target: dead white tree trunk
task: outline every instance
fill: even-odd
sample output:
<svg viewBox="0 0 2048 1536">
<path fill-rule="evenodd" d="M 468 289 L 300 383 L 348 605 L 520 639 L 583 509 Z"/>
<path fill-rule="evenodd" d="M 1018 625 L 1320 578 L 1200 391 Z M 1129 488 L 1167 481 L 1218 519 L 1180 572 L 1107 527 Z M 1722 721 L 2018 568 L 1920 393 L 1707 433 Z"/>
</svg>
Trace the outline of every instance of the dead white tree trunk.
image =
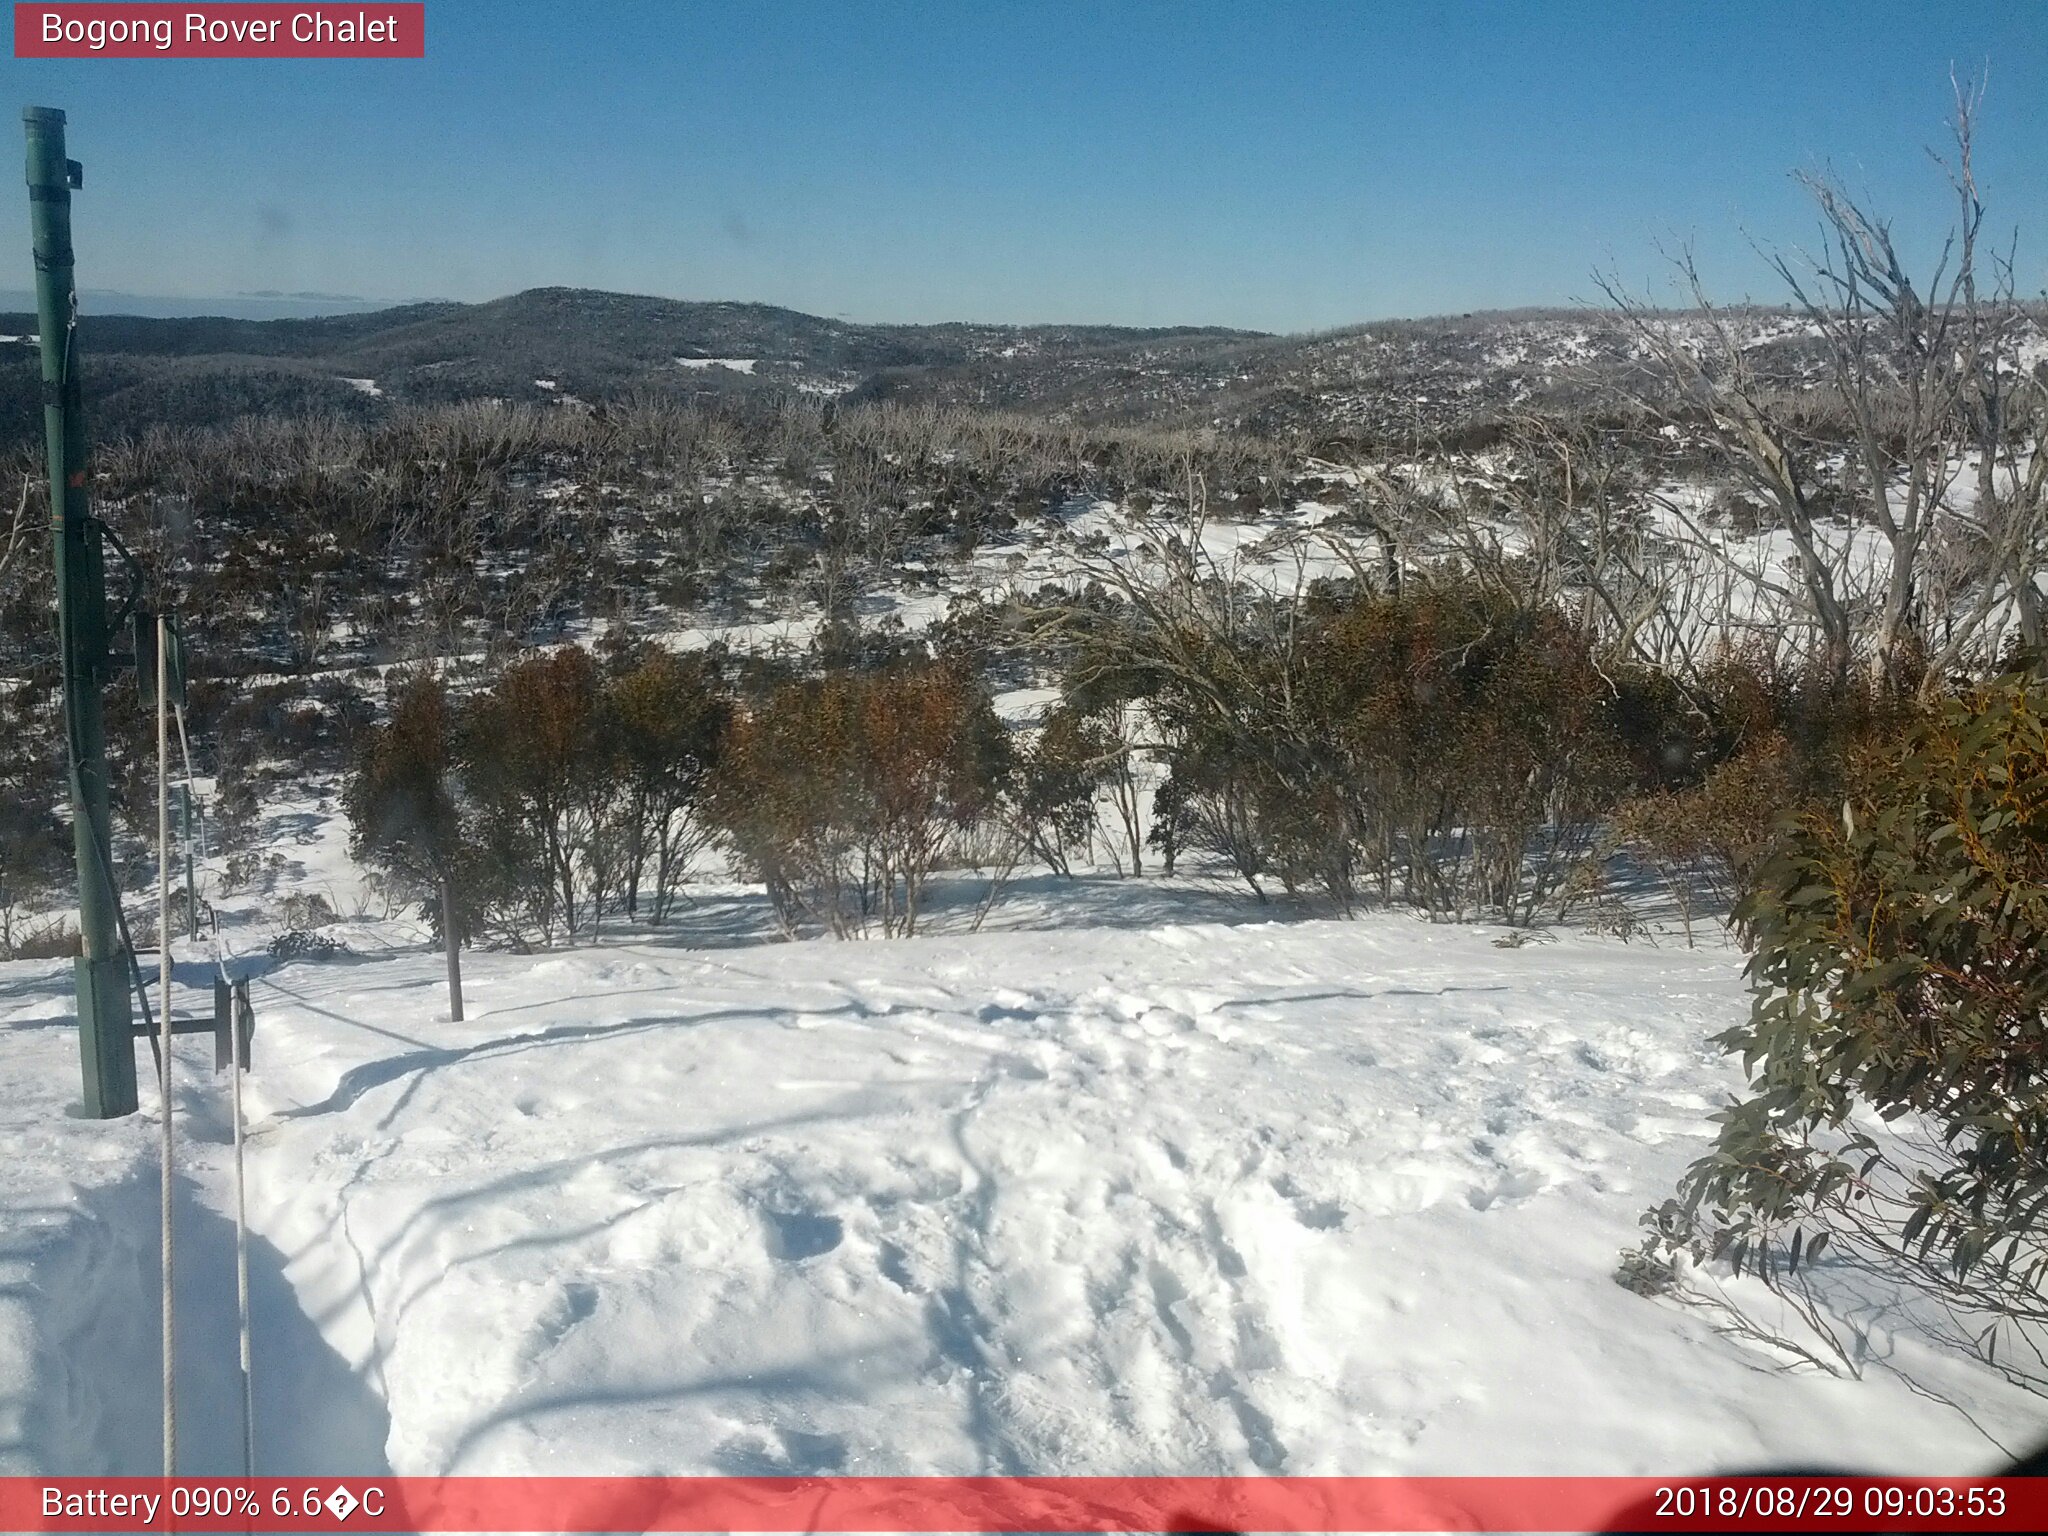
<svg viewBox="0 0 2048 1536">
<path fill-rule="evenodd" d="M 1813 386 L 1787 388 L 1762 374 L 1751 336 L 1711 303 L 1689 253 L 1674 262 L 1695 309 L 1681 320 L 1601 282 L 1663 377 L 1636 401 L 1670 423 L 1705 430 L 1727 468 L 1773 507 L 1797 554 L 1793 570 L 1833 671 L 1844 677 L 1856 661 L 1881 678 L 1921 669 L 1931 687 L 1947 665 L 1983 657 L 1985 628 L 2005 606 L 2017 609 L 2022 634 L 2039 637 L 2042 602 L 2035 584 L 2044 532 L 2038 472 L 2039 413 L 2017 408 L 2033 386 L 2015 368 L 2024 313 L 2014 300 L 2008 271 L 1981 251 L 1984 209 L 1973 174 L 1973 137 L 1980 90 L 1957 86 L 1948 174 L 1958 209 L 1941 256 L 1924 283 L 1908 272 L 1887 223 L 1827 176 L 1801 176 L 1821 213 L 1826 245 L 1798 265 L 1782 254 L 1769 258 L 1822 354 L 1823 377 Z M 1873 529 L 1884 547 L 1881 561 L 1858 555 L 1858 529 Z M 1975 454 L 1975 505 L 1957 505 Z"/>
<path fill-rule="evenodd" d="M 4 578 L 23 547 L 25 534 L 28 523 L 28 504 L 32 480 L 24 476 L 20 495 L 9 525 L 4 544 L 0 546 L 0 578 Z"/>
</svg>

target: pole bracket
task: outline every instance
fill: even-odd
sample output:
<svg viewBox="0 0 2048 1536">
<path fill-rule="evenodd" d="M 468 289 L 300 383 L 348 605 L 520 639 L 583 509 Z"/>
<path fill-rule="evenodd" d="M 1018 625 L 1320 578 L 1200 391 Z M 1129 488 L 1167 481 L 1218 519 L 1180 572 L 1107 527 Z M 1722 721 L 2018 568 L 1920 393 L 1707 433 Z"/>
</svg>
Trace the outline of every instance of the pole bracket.
<svg viewBox="0 0 2048 1536">
<path fill-rule="evenodd" d="M 227 981 L 217 977 L 214 983 L 214 1006 L 211 1015 L 172 1015 L 169 1032 L 174 1036 L 210 1034 L 215 1038 L 215 1073 L 228 1069 L 238 1056 L 244 1071 L 250 1067 L 255 1021 L 246 980 Z M 137 1020 L 132 1027 L 135 1038 L 156 1038 L 161 1030 Z"/>
</svg>

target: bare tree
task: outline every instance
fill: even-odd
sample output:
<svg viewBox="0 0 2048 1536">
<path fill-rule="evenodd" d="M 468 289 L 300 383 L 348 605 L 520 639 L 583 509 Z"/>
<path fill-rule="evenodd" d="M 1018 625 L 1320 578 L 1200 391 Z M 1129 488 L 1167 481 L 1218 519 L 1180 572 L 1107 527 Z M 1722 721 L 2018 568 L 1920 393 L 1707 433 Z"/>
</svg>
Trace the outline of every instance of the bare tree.
<svg viewBox="0 0 2048 1536">
<path fill-rule="evenodd" d="M 0 546 L 0 580 L 4 578 L 23 547 L 25 532 L 28 525 L 28 506 L 32 481 L 24 475 L 20 495 L 9 525 L 4 544 Z"/>
<path fill-rule="evenodd" d="M 1957 86 L 1953 156 L 1943 160 L 1959 208 L 1940 257 L 1924 283 L 1911 275 L 1886 222 L 1830 176 L 1801 175 L 1822 216 L 1823 247 L 1798 265 L 1781 253 L 1769 258 L 1806 330 L 1821 346 L 1825 382 L 1811 394 L 1786 389 L 1760 365 L 1755 328 L 1711 302 L 1689 251 L 1672 258 L 1693 310 L 1682 319 L 1625 293 L 1611 278 L 1599 284 L 1639 339 L 1658 376 L 1656 388 L 1631 393 L 1637 404 L 1681 431 L 1703 428 L 1722 463 L 1771 508 L 1797 553 L 1786 576 L 1750 570 L 1768 607 L 1792 597 L 1817 635 L 1819 654 L 1841 676 L 1858 660 L 1883 676 L 1914 658 L 1934 663 L 1929 677 L 1984 650 L 1986 626 L 2016 607 L 2021 631 L 2037 643 L 2042 599 L 2034 583 L 2044 537 L 2035 382 L 2016 367 L 2024 314 L 2013 299 L 2009 265 L 1982 252 L 1983 211 L 1971 160 L 1980 90 Z M 1694 550 L 1728 559 L 1728 542 L 1712 537 L 1683 498 L 1664 497 L 1661 504 Z M 1884 549 L 1880 560 L 1859 553 L 1858 527 L 1873 529 Z M 1974 497 L 1958 496 L 1975 459 Z"/>
</svg>

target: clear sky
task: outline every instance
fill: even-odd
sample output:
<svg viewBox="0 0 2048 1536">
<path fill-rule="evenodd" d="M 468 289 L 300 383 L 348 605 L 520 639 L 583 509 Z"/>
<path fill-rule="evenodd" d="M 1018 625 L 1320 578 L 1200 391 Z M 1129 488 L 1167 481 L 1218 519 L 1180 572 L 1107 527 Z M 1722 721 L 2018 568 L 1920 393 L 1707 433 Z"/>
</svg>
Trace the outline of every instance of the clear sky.
<svg viewBox="0 0 2048 1536">
<path fill-rule="evenodd" d="M 87 179 L 75 211 L 82 286 L 189 297 L 300 289 L 384 299 L 487 298 L 545 283 L 770 303 L 862 320 L 1062 320 L 1312 329 L 1378 317 L 1572 301 L 1592 295 L 1595 267 L 1642 285 L 1660 271 L 1654 242 L 1691 239 L 1721 296 L 1776 296 L 1749 242 L 1807 244 L 1816 225 L 1789 171 L 1832 163 L 1923 251 L 1951 207 L 1925 148 L 1943 142 L 1949 69 L 1990 69 L 1979 159 L 1994 228 L 2019 231 L 2021 288 L 2048 287 L 2048 0 L 1723 0 L 1693 4 L 1507 0 L 1160 0 L 428 0 L 425 62 L 1 61 L 14 101 L 65 107 Z M 0 288 L 28 286 L 26 193 L 0 198 Z"/>
</svg>

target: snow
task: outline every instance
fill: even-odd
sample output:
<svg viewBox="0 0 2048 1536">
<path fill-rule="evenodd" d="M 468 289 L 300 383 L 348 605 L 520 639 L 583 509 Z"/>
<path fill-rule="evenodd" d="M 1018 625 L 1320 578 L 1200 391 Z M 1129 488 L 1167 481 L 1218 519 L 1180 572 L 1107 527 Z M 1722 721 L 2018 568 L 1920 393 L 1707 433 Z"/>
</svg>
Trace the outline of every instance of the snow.
<svg viewBox="0 0 2048 1536">
<path fill-rule="evenodd" d="M 693 358 L 677 357 L 675 360 L 679 366 L 695 369 L 724 369 L 749 375 L 754 372 L 757 359 L 711 358 Z"/>
<path fill-rule="evenodd" d="M 1705 1115 L 1738 1081 L 1709 1039 L 1745 1007 L 1738 956 L 1570 934 L 1502 949 L 1491 931 L 1388 914 L 1272 923 L 1245 901 L 1171 881 L 1026 881 L 984 930 L 900 941 L 771 943 L 758 889 L 701 887 L 671 934 L 637 930 L 568 952 L 466 955 L 470 1021 L 447 1024 L 439 961 L 407 923 L 358 918 L 333 929 L 352 953 L 329 963 L 247 960 L 260 1024 L 249 1093 L 263 1471 L 436 1473 L 1665 1473 L 1796 1460 L 1949 1473 L 1991 1467 L 2000 1453 L 1964 1416 L 1913 1388 L 1943 1392 L 2008 1445 L 2025 1443 L 2034 1400 L 1901 1334 L 1879 1337 L 1863 1380 L 1789 1374 L 1691 1309 L 1625 1292 L 1609 1276 L 1637 1221 L 1705 1144 Z M 25 1383 L 0 1427 L 10 1470 L 147 1471 L 153 1466 L 154 1334 L 154 1110 L 112 1125 L 80 1121 L 65 967 L 0 965 L 0 1041 L 11 1091 L 0 1108 L 0 1378 Z M 202 1036 L 178 1046 L 188 1472 L 234 1466 L 224 1090 Z M 328 879 L 336 839 L 305 844 L 303 879 Z"/>
<path fill-rule="evenodd" d="M 1615 1259 L 1696 1156 L 1740 1075 L 1710 1042 L 1747 1008 L 1740 955 L 1569 932 L 1508 950 L 1488 927 L 1432 925 L 1403 914 L 1287 921 L 1206 879 L 1021 878 L 971 934 L 976 882 L 955 875 L 927 938 L 778 944 L 759 888 L 697 885 L 672 932 L 632 929 L 556 954 L 468 953 L 469 1022 L 447 1023 L 440 961 L 414 922 L 382 917 L 331 805 L 313 788 L 265 807 L 284 887 L 326 895 L 348 953 L 323 963 L 265 959 L 276 893 L 216 898 L 261 1018 L 250 1099 L 260 1465 L 264 1472 L 1684 1473 L 1797 1462 L 1932 1473 L 1981 1471 L 2032 1442 L 2038 1401 L 1932 1346 L 1913 1304 L 1839 1288 L 1831 1303 L 1868 1332 L 1862 1378 L 1790 1373 L 1769 1348 L 1716 1331 L 1714 1313 L 1615 1286 Z M 113 1125 L 80 1120 L 69 972 L 62 963 L 0 964 L 0 1441 L 0 1473 L 153 1471 L 156 1330 L 155 1106 Z M 179 1044 L 182 1391 L 187 1473 L 236 1468 L 225 1095 L 204 1037 Z M 945 583 L 877 581 L 863 610 L 924 628 L 959 590 L 1026 592 L 1075 575 L 1080 548 L 1152 563 L 1174 520 L 1084 496 L 979 548 Z M 1339 497 L 1253 520 L 1207 519 L 1198 544 L 1208 568 L 1275 592 L 1338 573 Z M 660 639 L 767 654 L 804 644 L 818 612 L 792 600 L 703 615 Z M 1706 529 L 1754 579 L 1700 621 L 1764 618 L 1793 553 L 1783 533 Z M 1883 576 L 1884 549 L 1867 527 L 1823 530 L 1854 591 Z M 1685 481 L 1657 488 L 1651 526 L 1673 537 L 1699 524 L 1709 489 Z M 997 696 L 1002 719 L 1029 728 L 1058 697 L 1037 678 Z M 204 1011 L 207 967 L 182 954 L 183 1008 Z M 616 489 L 550 484 L 547 499 Z M 754 359 L 677 359 L 748 372 Z"/>
<path fill-rule="evenodd" d="M 373 379 L 348 377 L 344 376 L 342 380 L 363 394 L 373 397 L 381 397 L 383 393 L 382 389 Z"/>
</svg>

